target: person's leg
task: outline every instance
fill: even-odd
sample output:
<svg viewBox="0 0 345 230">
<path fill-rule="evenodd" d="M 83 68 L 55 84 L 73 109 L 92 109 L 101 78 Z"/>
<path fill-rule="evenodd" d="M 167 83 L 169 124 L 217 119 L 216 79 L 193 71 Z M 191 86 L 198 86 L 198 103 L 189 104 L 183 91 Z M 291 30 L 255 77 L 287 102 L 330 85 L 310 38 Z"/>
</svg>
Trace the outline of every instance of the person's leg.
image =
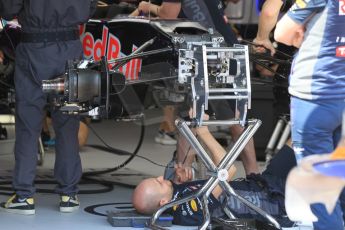
<svg viewBox="0 0 345 230">
<path fill-rule="evenodd" d="M 170 105 L 163 107 L 163 120 L 160 125 L 160 127 L 159 129 L 167 133 L 171 133 L 176 131 L 175 123 L 174 123 L 176 118 L 175 111 L 175 107 Z"/>
<path fill-rule="evenodd" d="M 79 209 L 80 204 L 76 195 L 78 192 L 78 184 L 82 175 L 82 170 L 81 161 L 79 153 L 78 133 L 79 127 L 79 117 L 74 115 L 66 115 L 55 109 L 52 113 L 52 120 L 56 138 L 55 150 L 55 156 L 54 175 L 58 183 L 56 191 L 60 196 L 60 202 L 59 206 L 60 212 L 69 213 Z"/>
<path fill-rule="evenodd" d="M 269 175 L 274 176 L 281 179 L 282 181 L 286 181 L 286 179 L 291 169 L 297 165 L 296 159 L 294 153 L 294 152 L 291 146 L 289 146 L 291 139 L 289 139 L 285 145 L 275 154 L 274 154 L 272 159 L 268 162 L 266 169 L 262 172 L 262 175 Z"/>
<path fill-rule="evenodd" d="M 209 104 L 211 109 L 215 114 L 217 120 L 227 120 L 235 118 L 235 114 L 234 112 L 236 108 L 234 101 L 227 100 L 213 100 L 209 102 Z M 246 176 L 252 173 L 256 174 L 259 173 L 259 170 L 256 159 L 256 155 L 253 138 L 251 138 L 243 150 L 240 156 L 245 170 Z M 230 133 L 232 138 L 234 142 L 239 138 L 243 131 L 243 127 L 239 125 L 230 126 Z"/>
<path fill-rule="evenodd" d="M 90 124 L 91 120 L 90 118 L 82 118 L 80 121 L 79 125 L 78 138 L 79 146 L 80 148 L 84 146 L 87 142 L 87 141 L 89 134 L 89 130 L 88 125 Z"/>
<path fill-rule="evenodd" d="M 243 164 L 246 174 L 247 175 L 253 174 L 257 174 L 260 172 L 256 159 L 256 154 L 254 144 L 254 140 L 255 139 L 251 138 L 244 148 L 241 154 L 240 153 L 240 158 Z M 243 131 L 243 127 L 239 125 L 235 125 L 230 127 L 232 137 L 234 142 L 238 140 Z"/>
<path fill-rule="evenodd" d="M 292 135 L 292 141 L 297 161 L 298 162 L 304 157 L 314 154 L 320 154 L 331 153 L 334 149 L 335 144 L 333 138 L 337 129 L 338 129 L 342 122 L 342 112 L 344 108 L 344 102 L 339 100 L 335 101 L 326 100 L 324 101 L 313 101 L 303 100 L 293 97 L 291 100 L 291 113 Z M 338 202 L 335 209 L 331 215 L 328 214 L 323 204 L 314 204 L 310 206 L 314 214 L 318 217 L 318 221 L 314 223 L 314 228 L 320 230 L 332 229 L 333 230 L 343 230 L 342 211 Z"/>
<path fill-rule="evenodd" d="M 78 135 L 79 123 L 79 117 L 71 115 L 65 115 L 55 109 L 52 113 L 52 117 L 53 125 L 56 137 L 56 143 L 55 147 L 56 151 L 56 156 L 54 170 L 54 174 L 56 179 L 58 183 L 56 190 L 57 193 L 63 195 L 73 195 L 77 194 L 78 190 L 77 186 L 82 174 L 81 160 L 79 153 Z"/>
<path fill-rule="evenodd" d="M 36 173 L 37 158 L 38 152 L 38 141 L 42 128 L 42 122 L 44 114 L 43 108 L 46 103 L 46 98 L 41 89 L 41 87 L 38 74 L 33 73 L 30 61 L 27 56 L 28 52 L 22 44 L 17 47 L 16 58 L 15 82 L 16 92 L 16 116 L 15 127 L 16 131 L 15 150 L 15 165 L 13 179 L 12 183 L 15 194 L 6 202 L 0 203 L 0 208 L 7 212 L 28 215 L 35 214 L 35 209 L 33 196 L 35 192 L 34 181 Z"/>
<path fill-rule="evenodd" d="M 15 127 L 16 131 L 15 152 L 15 165 L 13 181 L 13 187 L 16 193 L 20 197 L 31 197 L 35 194 L 34 182 L 36 171 L 38 148 L 38 141 L 42 128 L 42 123 L 44 115 L 43 107 L 46 105 L 46 98 L 41 89 L 41 87 L 31 72 L 29 68 L 28 60 L 25 60 L 25 55 L 20 51 L 22 47 L 18 47 L 15 76 L 16 98 L 16 116 Z"/>
<path fill-rule="evenodd" d="M 176 145 L 177 142 L 175 138 L 176 127 L 175 124 L 176 115 L 174 106 L 168 105 L 170 106 L 165 106 L 163 109 L 163 119 L 161 123 L 160 124 L 158 133 L 155 138 L 155 142 L 166 145 Z"/>
<path fill-rule="evenodd" d="M 179 134 L 178 136 L 176 160 L 176 163 L 181 164 L 185 167 L 191 167 L 195 159 L 195 151 L 185 137 L 182 136 L 182 134 Z"/>
</svg>

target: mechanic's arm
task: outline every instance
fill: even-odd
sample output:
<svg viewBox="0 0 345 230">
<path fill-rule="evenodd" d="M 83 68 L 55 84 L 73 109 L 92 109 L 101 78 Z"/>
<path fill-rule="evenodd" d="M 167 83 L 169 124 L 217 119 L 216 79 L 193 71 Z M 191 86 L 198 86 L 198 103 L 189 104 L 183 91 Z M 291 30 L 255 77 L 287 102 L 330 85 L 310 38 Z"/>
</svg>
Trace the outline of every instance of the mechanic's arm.
<svg viewBox="0 0 345 230">
<path fill-rule="evenodd" d="M 217 167 L 225 155 L 226 153 L 225 149 L 223 148 L 213 136 L 210 132 L 208 128 L 205 126 L 203 126 L 196 129 L 196 133 L 201 140 L 207 147 L 210 150 L 213 161 L 214 162 Z M 217 199 L 221 195 L 222 191 L 222 188 L 218 184 L 212 192 L 213 196 Z M 227 181 L 231 181 L 230 180 L 234 175 L 236 171 L 236 169 L 234 165 L 232 165 L 228 171 L 228 177 Z"/>
<path fill-rule="evenodd" d="M 276 40 L 287 45 L 292 45 L 299 48 L 303 40 L 304 36 L 305 25 L 307 25 L 310 19 L 320 12 L 327 6 L 328 0 L 320 0 L 316 1 L 296 1 L 292 7 L 289 10 L 277 24 L 274 35 Z"/>
<path fill-rule="evenodd" d="M 187 167 L 182 165 L 182 163 L 179 163 L 174 165 L 175 172 L 174 183 L 179 184 L 180 184 L 194 180 L 193 179 L 193 171 L 192 167 Z"/>
<path fill-rule="evenodd" d="M 151 14 L 155 15 L 160 18 L 165 19 L 176 19 L 181 9 L 181 3 L 179 2 L 171 1 L 163 1 L 161 5 L 159 6 L 151 3 L 149 2 L 143 1 L 139 3 L 138 9 L 131 13 L 131 16 L 138 16 L 140 11 L 146 14 L 152 13 Z"/>
<path fill-rule="evenodd" d="M 281 43 L 291 46 L 291 45 L 296 47 L 299 48 L 303 40 L 304 34 L 304 25 L 297 22 L 290 18 L 288 14 L 285 14 L 283 17 L 277 24 L 274 35 L 275 40 Z"/>
<path fill-rule="evenodd" d="M 262 8 L 259 19 L 258 30 L 256 38 L 253 41 L 258 44 L 263 46 L 271 51 L 271 55 L 275 54 L 275 49 L 272 44 L 269 38 L 270 33 L 276 24 L 280 10 L 283 4 L 282 0 L 266 0 Z"/>
<path fill-rule="evenodd" d="M 164 19 L 176 19 L 178 16 L 180 12 L 181 8 L 181 3 L 179 2 L 169 2 L 163 1 L 163 3 L 159 6 L 158 13 L 157 17 Z"/>
<path fill-rule="evenodd" d="M 0 0 L 0 17 L 4 18 L 4 19 L 9 21 L 15 18 L 19 13 L 23 7 L 24 1 L 25 0 Z"/>
</svg>

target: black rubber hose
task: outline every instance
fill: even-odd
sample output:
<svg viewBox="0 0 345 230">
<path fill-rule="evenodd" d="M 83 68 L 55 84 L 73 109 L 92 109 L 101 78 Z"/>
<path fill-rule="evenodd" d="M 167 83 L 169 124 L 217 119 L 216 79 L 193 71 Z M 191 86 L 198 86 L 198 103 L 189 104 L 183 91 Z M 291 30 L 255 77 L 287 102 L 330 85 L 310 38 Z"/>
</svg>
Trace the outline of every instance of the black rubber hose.
<svg viewBox="0 0 345 230">
<path fill-rule="evenodd" d="M 99 171 L 86 172 L 82 174 L 82 179 L 79 184 L 100 184 L 106 188 L 94 190 L 80 190 L 77 194 L 89 194 L 104 193 L 109 192 L 113 190 L 114 185 L 119 185 L 128 187 L 133 188 L 134 186 L 126 184 L 108 181 L 103 181 L 89 177 L 116 171 L 124 167 L 133 160 L 133 159 L 137 154 L 142 145 L 144 139 L 145 129 L 144 116 L 141 119 L 141 129 L 140 138 L 136 148 L 132 154 L 128 152 L 123 150 L 116 149 L 108 145 L 104 142 L 105 146 L 91 145 L 89 146 L 92 147 L 97 148 L 107 152 L 115 153 L 119 155 L 129 155 L 129 158 L 119 165 L 113 168 L 108 169 Z M 5 186 L 0 186 L 0 191 L 10 191 L 8 192 L 0 192 L 0 195 L 4 195 L 8 196 L 13 194 L 13 188 Z M 35 184 L 56 184 L 56 182 L 51 180 L 35 180 Z M 41 193 L 55 193 L 54 189 L 47 189 L 37 188 L 36 192 Z M 13 181 L 1 181 L 0 185 L 11 185 Z M 92 127 L 88 127 L 98 136 L 95 132 Z"/>
<path fill-rule="evenodd" d="M 87 145 L 94 148 L 102 149 L 101 150 L 113 153 L 117 153 L 119 155 L 129 155 L 129 158 L 119 165 L 113 168 L 110 168 L 105 170 L 88 172 L 83 173 L 82 179 L 83 178 L 88 178 L 89 176 L 93 176 L 107 173 L 116 171 L 124 167 L 133 160 L 134 157 L 136 156 L 140 149 L 142 145 L 144 138 L 145 130 L 145 126 L 144 117 L 141 117 L 141 129 L 140 138 L 138 143 L 133 153 L 130 153 L 126 151 L 117 149 L 110 146 L 104 142 L 103 143 L 106 147 L 102 147 L 98 145 Z M 87 126 L 99 137 L 102 140 L 95 132 L 93 128 L 91 126 Z"/>
</svg>

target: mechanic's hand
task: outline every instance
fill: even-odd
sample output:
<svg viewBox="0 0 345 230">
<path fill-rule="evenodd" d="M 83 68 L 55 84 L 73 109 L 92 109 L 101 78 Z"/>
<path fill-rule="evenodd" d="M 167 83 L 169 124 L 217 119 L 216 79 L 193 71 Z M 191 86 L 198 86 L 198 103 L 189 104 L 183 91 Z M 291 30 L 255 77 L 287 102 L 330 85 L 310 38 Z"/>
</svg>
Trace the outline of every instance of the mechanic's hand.
<svg viewBox="0 0 345 230">
<path fill-rule="evenodd" d="M 141 12 L 145 14 L 148 14 L 150 10 L 150 3 L 145 1 L 141 1 L 138 6 L 139 13 L 140 12 Z"/>
<path fill-rule="evenodd" d="M 209 131 L 207 126 L 199 126 L 201 127 L 197 127 L 194 129 L 192 130 L 195 131 L 195 134 L 200 135 L 204 133 L 209 132 Z M 205 113 L 204 112 L 203 119 L 204 120 L 209 120 L 209 115 Z M 189 117 L 192 118 L 193 116 L 193 112 L 192 107 L 189 111 Z"/>
<path fill-rule="evenodd" d="M 174 182 L 177 184 L 179 184 L 190 181 L 193 179 L 193 171 L 191 167 L 185 167 L 180 163 L 174 165 L 175 171 L 175 177 Z"/>
<path fill-rule="evenodd" d="M 258 46 L 254 47 L 254 50 L 259 53 L 263 53 L 268 49 L 270 50 L 272 57 L 275 53 L 276 52 L 274 47 L 272 43 L 269 39 L 260 39 L 257 37 L 252 41 L 255 43 L 264 47 L 260 47 Z"/>
<path fill-rule="evenodd" d="M 2 64 L 4 60 L 5 56 L 4 58 L 4 54 L 0 49 L 0 64 Z"/>
</svg>

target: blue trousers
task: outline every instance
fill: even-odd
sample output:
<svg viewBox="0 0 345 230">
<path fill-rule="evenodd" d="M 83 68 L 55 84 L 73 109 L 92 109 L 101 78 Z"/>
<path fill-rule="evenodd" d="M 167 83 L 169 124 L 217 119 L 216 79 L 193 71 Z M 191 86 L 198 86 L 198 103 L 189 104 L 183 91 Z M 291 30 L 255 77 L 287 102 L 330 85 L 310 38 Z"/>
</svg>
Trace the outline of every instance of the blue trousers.
<svg viewBox="0 0 345 230">
<path fill-rule="evenodd" d="M 305 100 L 293 97 L 291 99 L 291 117 L 292 139 L 294 149 L 297 162 L 302 158 L 314 154 L 320 154 L 331 153 L 335 148 L 341 136 L 342 115 L 345 108 L 345 100 Z M 328 214 L 323 204 L 314 204 L 310 206 L 314 214 L 318 217 L 318 221 L 314 223 L 314 230 L 344 230 L 342 212 L 339 201 L 335 209 L 331 215 Z M 344 190 L 340 200 L 344 202 Z"/>
<path fill-rule="evenodd" d="M 16 53 L 15 81 L 16 93 L 16 118 L 15 127 L 16 131 L 15 152 L 15 165 L 13 181 L 13 187 L 17 195 L 21 197 L 32 197 L 35 192 L 34 182 L 36 171 L 38 148 L 38 139 L 41 133 L 44 115 L 44 108 L 47 102 L 47 96 L 42 92 L 41 85 L 42 80 L 50 79 L 56 77 L 65 72 L 66 60 L 80 58 L 82 54 L 82 48 L 79 40 L 74 41 L 55 43 L 22 43 L 17 46 Z M 74 195 L 78 190 L 77 185 L 80 179 L 82 172 L 78 141 L 79 117 L 65 115 L 57 110 L 51 111 L 53 125 L 56 136 L 56 155 L 54 171 L 54 176 L 58 183 L 57 190 L 57 194 Z"/>
</svg>

